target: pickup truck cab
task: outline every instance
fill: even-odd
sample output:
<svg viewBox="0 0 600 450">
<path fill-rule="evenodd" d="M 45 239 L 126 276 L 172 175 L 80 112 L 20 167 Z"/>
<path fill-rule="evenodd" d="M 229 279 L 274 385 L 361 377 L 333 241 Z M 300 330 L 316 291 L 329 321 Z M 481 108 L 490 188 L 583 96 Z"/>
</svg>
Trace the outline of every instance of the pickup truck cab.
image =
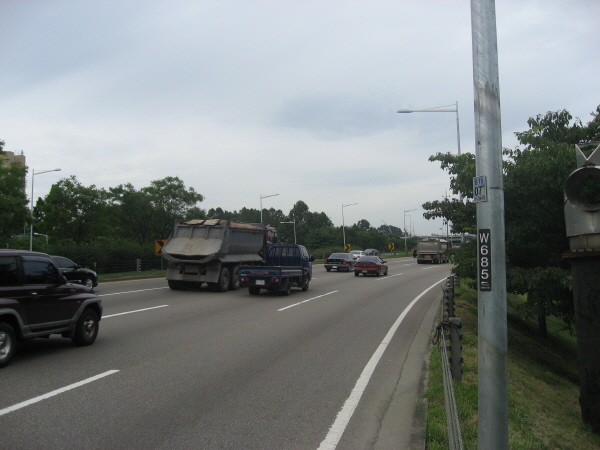
<svg viewBox="0 0 600 450">
<path fill-rule="evenodd" d="M 18 341 L 58 334 L 71 339 L 75 345 L 84 346 L 92 344 L 96 339 L 102 314 L 102 305 L 99 297 L 93 294 L 90 288 L 76 284 L 69 284 L 49 255 L 42 253 L 19 250 L 0 250 L 0 368 L 7 365 L 14 355 Z"/>
<path fill-rule="evenodd" d="M 304 246 L 293 244 L 274 244 L 269 246 L 264 266 L 242 266 L 239 270 L 239 276 L 241 287 L 248 287 L 250 295 L 258 295 L 262 289 L 273 292 L 278 292 L 282 295 L 290 295 L 292 287 L 300 287 L 303 291 L 307 291 L 312 277 L 312 258 Z"/>
</svg>

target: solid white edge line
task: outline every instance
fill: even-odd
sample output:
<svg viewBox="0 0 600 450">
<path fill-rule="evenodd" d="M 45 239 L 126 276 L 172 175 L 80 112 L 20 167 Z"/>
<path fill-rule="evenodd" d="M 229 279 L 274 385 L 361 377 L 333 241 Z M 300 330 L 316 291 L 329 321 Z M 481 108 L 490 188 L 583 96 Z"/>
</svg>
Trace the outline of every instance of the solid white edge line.
<svg viewBox="0 0 600 450">
<path fill-rule="evenodd" d="M 318 450 L 335 450 L 356 408 L 377 365 L 393 336 L 408 313 L 418 300 L 433 288 L 446 279 L 445 277 L 425 290 L 414 299 L 400 315 L 392 326 L 363 370 L 354 388 L 338 414 L 326 437 L 321 443 Z"/>
<path fill-rule="evenodd" d="M 137 310 L 119 313 L 103 316 L 102 319 L 104 319 L 117 316 L 129 314 L 151 310 L 166 307 L 170 305 L 161 305 L 159 306 L 151 307 Z"/>
<path fill-rule="evenodd" d="M 338 292 L 338 290 L 337 290 L 311 298 L 298 303 L 293 304 L 283 308 L 277 310 L 277 312 L 279 312 L 307 302 Z"/>
<path fill-rule="evenodd" d="M 114 293 L 102 294 L 96 295 L 99 297 L 109 296 L 116 295 L 127 294 L 132 293 L 149 291 L 154 290 L 168 289 L 168 287 L 161 287 L 157 288 L 153 288 L 130 291 L 120 292 Z"/>
<path fill-rule="evenodd" d="M 384 276 L 383 278 L 379 278 L 375 280 L 377 281 L 383 281 L 387 279 L 402 275 L 404 274 L 402 273 L 398 273 L 400 274 L 388 275 L 390 276 Z"/>
<path fill-rule="evenodd" d="M 113 374 L 119 372 L 119 370 L 110 370 L 103 373 L 73 384 L 64 387 L 50 392 L 34 398 L 0 410 L 0 416 L 14 411 L 49 398 L 92 382 L 102 378 Z"/>
</svg>

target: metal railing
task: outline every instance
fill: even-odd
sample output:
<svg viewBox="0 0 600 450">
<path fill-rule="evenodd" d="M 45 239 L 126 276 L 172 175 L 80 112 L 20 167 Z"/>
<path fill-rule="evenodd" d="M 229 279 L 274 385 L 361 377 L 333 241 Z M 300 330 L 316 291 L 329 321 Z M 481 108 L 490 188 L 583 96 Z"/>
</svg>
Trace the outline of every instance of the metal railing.
<svg viewBox="0 0 600 450">
<path fill-rule="evenodd" d="M 99 274 L 107 274 L 131 272 L 140 272 L 152 270 L 164 270 L 166 267 L 166 262 L 161 259 L 144 260 L 138 259 L 123 261 L 115 261 L 96 263 L 98 262 L 88 262 L 81 264 L 82 266 L 93 270 Z"/>
<path fill-rule="evenodd" d="M 455 394 L 453 380 L 462 381 L 462 358 L 461 354 L 462 348 L 462 335 L 460 331 L 462 327 L 460 319 L 454 317 L 454 290 L 455 276 L 450 276 L 446 285 L 442 288 L 444 293 L 442 303 L 442 320 L 437 327 L 432 343 L 437 344 L 441 354 L 447 424 L 449 448 L 453 450 L 463 450 L 463 446 L 458 411 Z M 450 340 L 450 346 L 446 342 Z"/>
</svg>

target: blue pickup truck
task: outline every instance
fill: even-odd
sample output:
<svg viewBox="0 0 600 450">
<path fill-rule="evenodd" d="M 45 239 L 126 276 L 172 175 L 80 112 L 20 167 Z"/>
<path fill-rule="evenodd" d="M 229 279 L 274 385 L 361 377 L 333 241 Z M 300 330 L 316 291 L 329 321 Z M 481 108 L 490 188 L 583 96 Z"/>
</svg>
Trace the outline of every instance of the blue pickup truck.
<svg viewBox="0 0 600 450">
<path fill-rule="evenodd" d="M 264 266 L 240 266 L 238 274 L 241 287 L 248 287 L 250 295 L 258 295 L 262 289 L 273 292 L 278 292 L 282 295 L 290 295 L 292 287 L 300 287 L 303 291 L 307 291 L 312 277 L 312 258 L 304 246 L 293 244 L 274 244 L 269 246 Z"/>
</svg>

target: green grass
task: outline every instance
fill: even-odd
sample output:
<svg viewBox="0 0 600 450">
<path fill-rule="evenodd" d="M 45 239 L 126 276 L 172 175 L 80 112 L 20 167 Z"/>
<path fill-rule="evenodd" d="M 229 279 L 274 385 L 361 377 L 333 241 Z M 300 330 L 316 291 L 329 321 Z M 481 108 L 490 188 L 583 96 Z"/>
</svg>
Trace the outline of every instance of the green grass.
<svg viewBox="0 0 600 450">
<path fill-rule="evenodd" d="M 600 436 L 593 434 L 589 428 L 582 423 L 579 405 L 578 371 L 575 338 L 565 331 L 561 331 L 564 325 L 559 319 L 548 317 L 549 338 L 545 339 L 538 336 L 535 323 L 524 319 L 516 314 L 524 299 L 511 296 L 508 303 L 509 449 L 600 449 Z M 464 449 L 477 449 L 477 293 L 464 285 L 455 288 L 455 315 L 463 321 L 463 383 L 454 382 L 460 420 Z M 429 381 L 425 394 L 428 404 L 428 413 L 426 435 L 428 449 L 448 449 L 447 430 L 440 353 L 435 345 L 431 355 Z"/>
</svg>

